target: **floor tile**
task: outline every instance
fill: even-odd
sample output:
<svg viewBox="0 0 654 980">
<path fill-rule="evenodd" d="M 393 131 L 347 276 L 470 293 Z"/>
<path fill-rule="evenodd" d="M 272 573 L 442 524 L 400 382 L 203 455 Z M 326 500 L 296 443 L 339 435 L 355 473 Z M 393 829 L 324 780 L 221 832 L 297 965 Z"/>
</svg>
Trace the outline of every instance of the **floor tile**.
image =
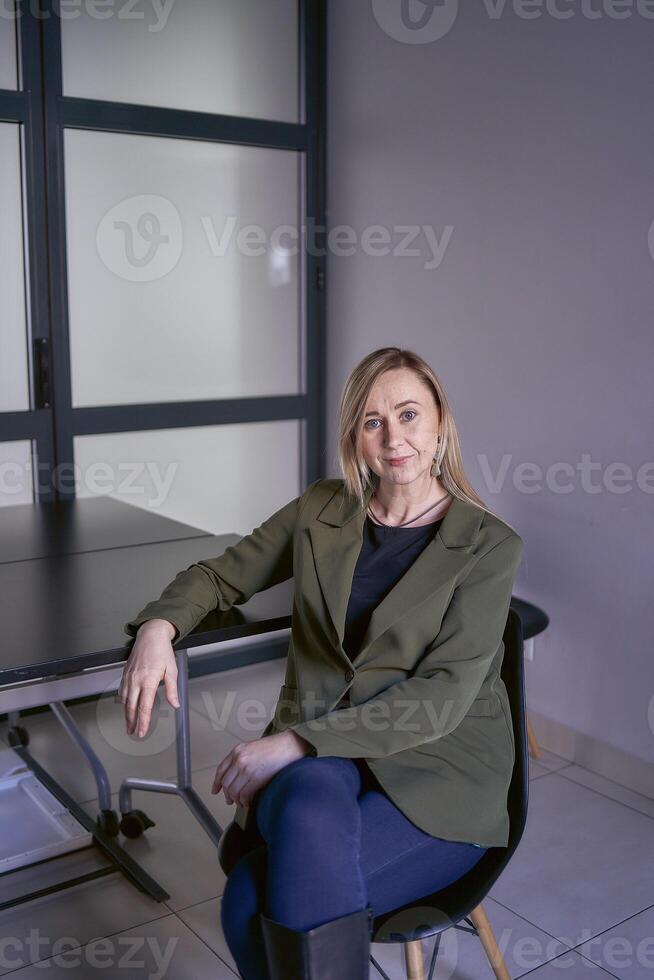
<svg viewBox="0 0 654 980">
<path fill-rule="evenodd" d="M 3 940 L 0 950 L 0 975 L 55 954 L 64 937 L 70 937 L 74 946 L 80 946 L 99 936 L 105 936 L 138 926 L 169 914 L 170 910 L 165 903 L 159 903 L 148 897 L 117 873 L 78 885 L 0 912 L 0 935 Z"/>
<path fill-rule="evenodd" d="M 573 764 L 566 768 L 562 775 L 601 794 L 609 797 L 653 818 L 654 816 L 654 800 L 636 792 L 586 768 Z"/>
<path fill-rule="evenodd" d="M 573 951 L 570 951 L 551 961 L 528 974 L 529 980 L 607 980 L 613 976 L 603 970 Z"/>
<path fill-rule="evenodd" d="M 63 945 L 61 952 L 50 959 L 14 972 L 11 980 L 67 980 L 71 978 L 90 980 L 95 977 L 116 980 L 235 980 L 235 973 L 197 936 L 176 916 L 170 914 L 163 918 L 87 944 L 81 948 L 72 949 Z"/>
<path fill-rule="evenodd" d="M 182 910 L 177 913 L 180 918 L 237 974 L 238 969 L 227 944 L 223 933 L 220 916 L 220 904 L 223 896 L 216 898 Z"/>
<path fill-rule="evenodd" d="M 516 853 L 490 893 L 492 897 L 550 934 L 573 946 L 654 903 L 654 836 L 651 819 L 553 772 L 531 782 L 527 826 Z"/>
<path fill-rule="evenodd" d="M 645 977 L 654 978 L 654 905 L 648 909 L 632 917 L 577 947 L 578 952 L 622 980 L 640 980 Z"/>
<path fill-rule="evenodd" d="M 539 763 L 540 762 L 530 757 L 529 760 L 529 779 L 532 780 L 548 774 L 552 771 Z"/>
<path fill-rule="evenodd" d="M 572 765 L 571 761 L 540 747 L 540 758 L 534 759 L 530 754 L 529 759 L 531 765 L 532 762 L 540 768 L 550 772 L 561 770 Z"/>
</svg>

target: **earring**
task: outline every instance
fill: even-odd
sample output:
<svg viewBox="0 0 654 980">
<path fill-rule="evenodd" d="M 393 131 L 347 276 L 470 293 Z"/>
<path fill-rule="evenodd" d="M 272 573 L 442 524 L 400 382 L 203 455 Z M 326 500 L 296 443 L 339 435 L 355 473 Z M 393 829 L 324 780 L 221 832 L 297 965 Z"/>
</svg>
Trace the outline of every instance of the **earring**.
<svg viewBox="0 0 654 980">
<path fill-rule="evenodd" d="M 441 470 L 439 458 L 439 453 L 440 447 L 441 437 L 439 434 L 438 438 L 438 442 L 436 454 L 433 458 L 433 462 L 430 473 L 434 477 L 439 477 L 441 473 Z"/>
</svg>

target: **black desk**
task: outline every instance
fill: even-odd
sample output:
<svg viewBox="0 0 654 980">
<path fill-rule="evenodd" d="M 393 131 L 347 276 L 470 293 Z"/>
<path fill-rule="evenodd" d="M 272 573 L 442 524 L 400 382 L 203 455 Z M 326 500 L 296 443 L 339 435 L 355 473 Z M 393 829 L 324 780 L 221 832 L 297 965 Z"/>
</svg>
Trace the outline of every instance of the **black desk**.
<svg viewBox="0 0 654 980">
<path fill-rule="evenodd" d="M 122 630 L 127 621 L 183 569 L 199 559 L 218 555 L 241 537 L 235 534 L 217 536 L 106 497 L 0 508 L 0 620 L 3 640 L 0 650 L 0 713 L 8 713 L 11 746 L 41 781 L 90 833 L 111 863 L 94 876 L 121 870 L 134 884 L 159 901 L 170 897 L 115 841 L 119 829 L 118 817 L 111 808 L 111 789 L 105 769 L 80 732 L 64 703 L 66 699 L 105 692 L 113 681 L 116 689 L 133 642 Z M 193 789 L 191 779 L 188 692 L 188 654 L 202 654 L 202 648 L 227 640 L 291 627 L 292 581 L 257 594 L 247 603 L 222 614 L 215 610 L 174 648 L 177 656 L 180 708 L 177 712 L 177 781 L 172 783 L 128 777 L 119 787 L 120 829 L 134 837 L 147 827 L 147 816 L 131 808 L 132 789 L 180 794 L 217 846 L 222 830 Z M 100 812 L 95 823 L 28 752 L 29 734 L 19 723 L 20 709 L 47 704 L 86 758 L 96 778 Z M 0 909 L 36 896 L 33 892 L 13 901 L 0 894 Z M 46 891 L 58 890 L 88 878 L 63 882 Z"/>
</svg>

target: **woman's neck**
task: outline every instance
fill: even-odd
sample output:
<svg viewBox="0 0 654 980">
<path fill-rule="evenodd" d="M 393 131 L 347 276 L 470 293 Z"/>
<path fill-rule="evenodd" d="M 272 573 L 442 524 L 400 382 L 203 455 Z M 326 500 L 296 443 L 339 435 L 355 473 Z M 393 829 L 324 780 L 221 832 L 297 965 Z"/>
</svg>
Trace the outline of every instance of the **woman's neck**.
<svg viewBox="0 0 654 980">
<path fill-rule="evenodd" d="M 368 511 L 377 522 L 392 526 L 399 526 L 405 524 L 412 527 L 417 527 L 435 522 L 445 515 L 453 498 L 440 483 L 438 489 L 434 490 L 432 503 L 426 500 L 412 502 L 408 505 L 404 504 L 404 509 L 400 510 L 403 504 L 399 501 L 386 505 L 377 495 L 379 487 L 371 496 L 368 507 Z"/>
</svg>

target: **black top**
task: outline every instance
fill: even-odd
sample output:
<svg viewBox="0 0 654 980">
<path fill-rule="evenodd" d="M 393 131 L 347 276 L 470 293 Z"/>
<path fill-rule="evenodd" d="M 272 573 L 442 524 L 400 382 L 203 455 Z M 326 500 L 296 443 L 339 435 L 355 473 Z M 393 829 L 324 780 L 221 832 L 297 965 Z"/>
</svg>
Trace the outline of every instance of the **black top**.
<svg viewBox="0 0 654 980">
<path fill-rule="evenodd" d="M 389 527 L 378 525 L 367 515 L 364 525 L 361 548 L 354 571 L 351 592 L 347 608 L 343 646 L 351 661 L 359 650 L 373 610 L 386 596 L 434 536 L 443 519 L 415 527 Z M 339 707 L 350 703 L 347 692 L 339 703 Z"/>
</svg>

